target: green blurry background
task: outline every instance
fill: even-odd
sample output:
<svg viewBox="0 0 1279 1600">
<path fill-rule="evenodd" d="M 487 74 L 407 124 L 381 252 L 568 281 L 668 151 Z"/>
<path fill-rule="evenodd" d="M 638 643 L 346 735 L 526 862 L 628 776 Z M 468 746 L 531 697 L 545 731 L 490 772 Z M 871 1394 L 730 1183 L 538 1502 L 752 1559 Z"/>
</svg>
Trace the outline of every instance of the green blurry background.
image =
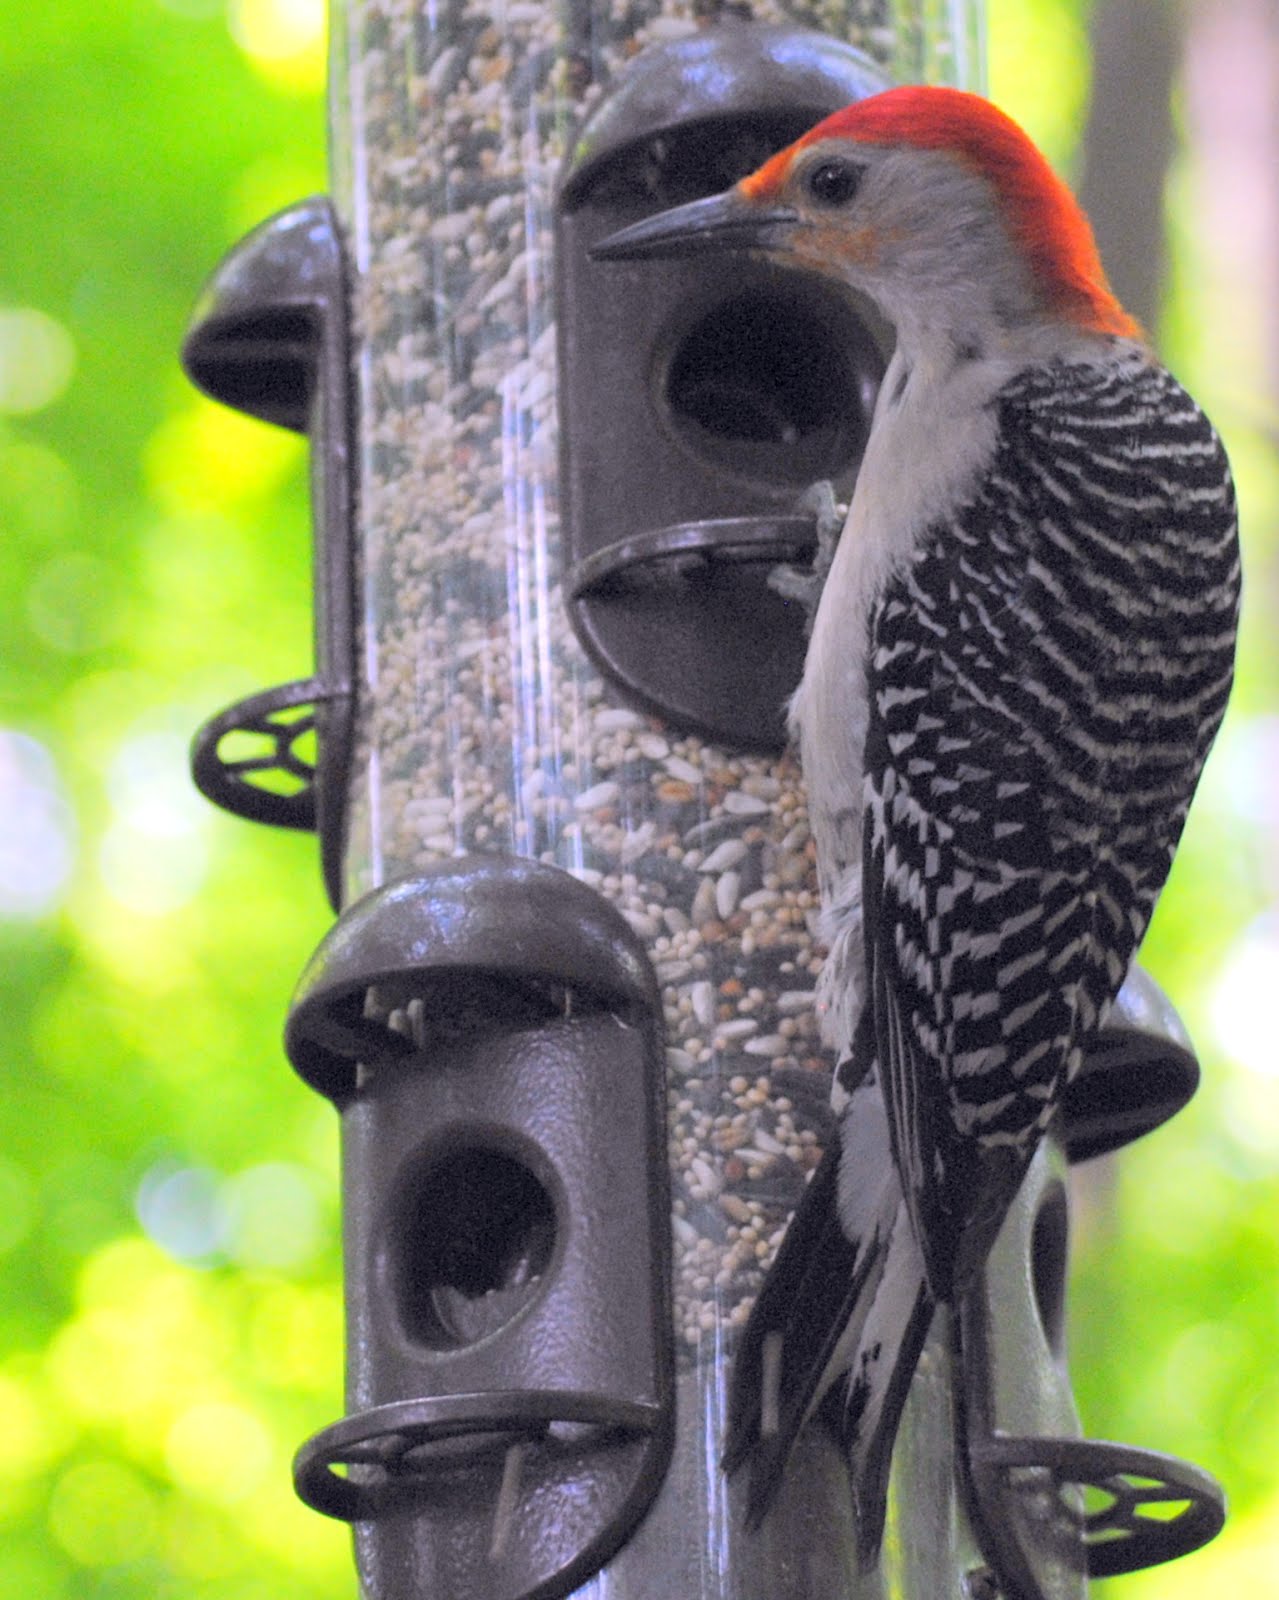
<svg viewBox="0 0 1279 1600">
<path fill-rule="evenodd" d="M 0 34 L 0 605 L 0 1018 L 0 1593 L 30 1600 L 154 1597 L 243 1600 L 354 1595 L 346 1533 L 294 1502 L 287 1465 L 296 1442 L 340 1412 L 341 1365 L 334 1120 L 289 1073 L 278 1044 L 286 999 L 304 960 L 329 924 L 311 838 L 262 831 L 215 813 L 189 787 L 184 750 L 196 723 L 234 697 L 310 671 L 309 540 L 301 442 L 205 403 L 183 381 L 174 358 L 195 290 L 224 249 L 271 211 L 325 187 L 321 0 L 11 0 Z M 1279 1592 L 1279 1053 L 1270 1016 L 1279 998 L 1279 735 L 1275 639 L 1279 218 L 1279 13 L 1273 0 L 1112 0 L 1093 18 L 1079 0 L 993 0 L 991 88 L 1092 201 L 1119 287 L 1157 328 L 1163 351 L 1227 436 L 1240 486 L 1250 582 L 1239 689 L 1146 954 L 1200 1043 L 1207 1083 L 1191 1111 L 1116 1163 L 1087 1173 L 1078 1212 L 1073 1367 L 1089 1431 L 1190 1456 L 1226 1481 L 1235 1508 L 1226 1536 L 1176 1568 L 1102 1587 L 1113 1600 Z M 1142 224 L 1140 194 L 1159 194 L 1167 157 L 1166 271 L 1159 214 Z"/>
</svg>

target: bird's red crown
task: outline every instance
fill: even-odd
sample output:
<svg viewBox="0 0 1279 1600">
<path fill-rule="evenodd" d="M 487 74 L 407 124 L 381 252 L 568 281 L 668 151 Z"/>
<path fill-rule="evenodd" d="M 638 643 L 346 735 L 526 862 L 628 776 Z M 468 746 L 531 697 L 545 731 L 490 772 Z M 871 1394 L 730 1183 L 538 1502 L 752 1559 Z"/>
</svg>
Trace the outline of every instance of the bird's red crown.
<svg viewBox="0 0 1279 1600">
<path fill-rule="evenodd" d="M 744 180 L 740 188 L 752 198 L 762 199 L 779 189 L 796 155 L 816 141 L 837 138 L 873 145 L 902 145 L 947 151 L 979 170 L 992 184 L 1002 204 L 1010 228 L 1050 306 L 1095 331 L 1129 337 L 1140 337 L 1140 328 L 1118 303 L 1106 279 L 1090 223 L 1076 199 L 1020 127 L 986 98 L 959 90 L 933 86 L 904 86 L 882 92 L 831 115 Z"/>
</svg>

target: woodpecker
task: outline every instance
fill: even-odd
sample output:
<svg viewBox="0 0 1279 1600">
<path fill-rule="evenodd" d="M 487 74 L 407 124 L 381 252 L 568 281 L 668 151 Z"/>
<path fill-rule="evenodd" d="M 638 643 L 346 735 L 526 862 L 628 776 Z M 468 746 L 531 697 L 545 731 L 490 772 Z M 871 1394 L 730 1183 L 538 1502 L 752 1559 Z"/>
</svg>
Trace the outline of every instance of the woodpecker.
<svg viewBox="0 0 1279 1600">
<path fill-rule="evenodd" d="M 1240 579 L 1234 490 L 1222 444 L 1199 408 L 1162 366 L 1107 284 L 1087 217 L 1021 128 L 982 97 L 941 87 L 896 87 L 835 113 L 726 192 L 649 217 L 603 241 L 595 253 L 609 260 L 743 246 L 870 298 L 896 334 L 846 519 L 818 601 L 801 684 L 789 707 L 808 794 L 828 952 L 818 988 L 824 1035 L 835 1053 L 839 1138 L 812 1179 L 758 1299 L 736 1361 L 724 1466 L 750 1465 L 748 1521 L 765 1514 L 797 1432 L 818 1411 L 837 1420 L 849 1453 L 861 1558 L 872 1563 L 882 1537 L 893 1437 L 937 1304 L 955 1308 L 976 1286 L 996 1235 L 1092 1034 L 1103 1023 L 1150 919 L 1231 686 Z"/>
</svg>

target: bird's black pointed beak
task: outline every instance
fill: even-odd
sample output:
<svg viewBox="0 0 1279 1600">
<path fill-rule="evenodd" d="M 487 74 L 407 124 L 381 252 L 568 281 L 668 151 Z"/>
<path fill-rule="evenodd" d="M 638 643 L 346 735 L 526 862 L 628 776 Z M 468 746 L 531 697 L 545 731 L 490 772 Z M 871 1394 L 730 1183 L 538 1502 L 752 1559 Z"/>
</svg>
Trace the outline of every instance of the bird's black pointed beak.
<svg viewBox="0 0 1279 1600">
<path fill-rule="evenodd" d="M 797 214 L 789 208 L 750 200 L 735 189 L 660 212 L 605 237 L 589 249 L 590 257 L 599 260 L 630 260 L 681 256 L 725 248 L 774 248 L 797 219 Z"/>
</svg>

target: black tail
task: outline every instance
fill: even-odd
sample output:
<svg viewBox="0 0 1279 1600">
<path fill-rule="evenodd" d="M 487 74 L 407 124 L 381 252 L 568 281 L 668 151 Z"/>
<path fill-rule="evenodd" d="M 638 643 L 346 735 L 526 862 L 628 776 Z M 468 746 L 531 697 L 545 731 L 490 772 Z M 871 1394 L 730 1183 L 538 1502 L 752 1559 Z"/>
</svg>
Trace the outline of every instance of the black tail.
<svg viewBox="0 0 1279 1600">
<path fill-rule="evenodd" d="M 839 1149 L 829 1148 L 802 1198 L 752 1312 L 734 1363 L 722 1466 L 731 1476 L 749 1459 L 751 1468 L 748 1522 L 755 1526 L 769 1504 L 795 1437 L 813 1406 L 819 1401 L 822 1378 L 846 1320 L 848 1289 L 857 1273 L 861 1251 L 847 1240 L 838 1224 L 835 1201 Z M 771 1397 L 766 1391 L 769 1383 L 777 1385 Z M 805 1308 L 801 1321 L 795 1317 L 799 1307 Z"/>
<path fill-rule="evenodd" d="M 863 1561 L 872 1561 L 881 1537 L 893 1440 L 930 1320 L 932 1303 L 924 1286 L 922 1259 L 914 1243 L 893 1164 L 883 1100 L 873 1068 L 862 1077 L 840 1118 L 840 1141 L 828 1151 L 798 1207 L 748 1323 L 734 1367 L 723 1466 L 730 1475 L 748 1462 L 747 1526 L 758 1526 L 775 1496 L 797 1435 L 828 1394 L 849 1447 Z M 846 1405 L 835 1406 L 832 1388 L 838 1382 L 848 1384 Z"/>
<path fill-rule="evenodd" d="M 857 1351 L 849 1376 L 844 1431 L 857 1516 L 857 1547 L 863 1567 L 874 1564 L 883 1535 L 893 1449 L 905 1403 L 932 1322 L 935 1303 L 926 1285 L 923 1258 L 914 1237 L 903 1201 L 890 1234 L 885 1264 L 860 1333 Z"/>
</svg>

